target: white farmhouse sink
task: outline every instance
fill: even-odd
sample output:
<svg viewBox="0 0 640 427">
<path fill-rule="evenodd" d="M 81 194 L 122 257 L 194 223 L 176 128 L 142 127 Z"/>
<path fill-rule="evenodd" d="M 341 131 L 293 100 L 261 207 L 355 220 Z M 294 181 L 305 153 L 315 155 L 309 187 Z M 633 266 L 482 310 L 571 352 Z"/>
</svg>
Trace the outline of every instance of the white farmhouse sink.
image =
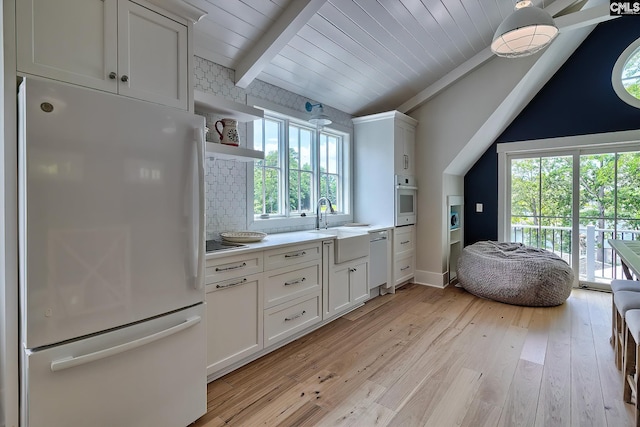
<svg viewBox="0 0 640 427">
<path fill-rule="evenodd" d="M 359 258 L 364 257 L 369 255 L 370 238 L 367 232 L 351 230 L 347 231 L 340 228 L 330 228 L 326 229 L 314 230 L 311 232 L 335 237 L 334 242 L 335 263 L 337 264 Z"/>
</svg>

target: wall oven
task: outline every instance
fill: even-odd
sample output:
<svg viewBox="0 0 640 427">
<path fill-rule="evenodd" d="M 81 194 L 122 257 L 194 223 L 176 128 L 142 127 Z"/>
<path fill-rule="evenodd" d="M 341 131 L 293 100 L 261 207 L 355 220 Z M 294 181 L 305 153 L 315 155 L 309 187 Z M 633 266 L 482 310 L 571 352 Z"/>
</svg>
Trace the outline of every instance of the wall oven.
<svg viewBox="0 0 640 427">
<path fill-rule="evenodd" d="M 414 176 L 402 175 L 395 175 L 395 186 L 396 190 L 395 201 L 395 226 L 412 225 L 416 223 L 417 215 L 417 181 Z"/>
</svg>

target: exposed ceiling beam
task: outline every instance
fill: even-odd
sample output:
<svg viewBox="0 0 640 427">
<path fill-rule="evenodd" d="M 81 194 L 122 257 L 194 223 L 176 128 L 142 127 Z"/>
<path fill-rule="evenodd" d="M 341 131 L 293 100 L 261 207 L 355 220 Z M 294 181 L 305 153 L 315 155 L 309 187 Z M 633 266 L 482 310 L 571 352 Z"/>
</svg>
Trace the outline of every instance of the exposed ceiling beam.
<svg viewBox="0 0 640 427">
<path fill-rule="evenodd" d="M 481 65 L 493 57 L 489 46 L 443 77 L 426 88 L 399 106 L 397 110 L 404 113 L 409 113 L 418 108 L 443 90 Z M 615 18 L 615 16 L 610 16 L 608 3 L 607 3 L 555 18 L 556 23 L 561 31 L 569 31 L 587 26 L 594 25 Z M 557 0 L 545 8 L 550 14 L 555 15 L 575 3 L 575 0 Z"/>
<path fill-rule="evenodd" d="M 235 71 L 236 85 L 242 88 L 246 88 L 257 76 L 264 68 L 289 42 L 322 6 L 327 0 L 294 0 L 289 5 L 254 46 L 238 61 L 235 67 Z"/>
<path fill-rule="evenodd" d="M 493 54 L 488 46 L 487 47 L 459 66 L 405 102 L 396 109 L 406 114 L 416 109 L 445 89 L 493 57 Z"/>
<path fill-rule="evenodd" d="M 620 17 L 618 16 L 610 16 L 609 5 L 602 5 L 583 10 L 555 18 L 555 21 L 561 31 L 569 31 L 587 26 L 593 25 Z"/>
</svg>

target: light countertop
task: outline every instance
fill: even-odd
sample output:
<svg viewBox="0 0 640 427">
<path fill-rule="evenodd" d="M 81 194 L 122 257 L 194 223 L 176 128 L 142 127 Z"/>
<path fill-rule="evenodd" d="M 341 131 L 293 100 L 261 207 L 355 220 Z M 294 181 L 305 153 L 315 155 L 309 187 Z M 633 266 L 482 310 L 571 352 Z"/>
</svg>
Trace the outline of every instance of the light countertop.
<svg viewBox="0 0 640 427">
<path fill-rule="evenodd" d="M 247 246 L 238 248 L 212 252 L 206 254 L 206 259 L 211 260 L 239 254 L 276 248 L 283 246 L 334 239 L 336 237 L 329 234 L 323 234 L 322 230 L 310 230 L 271 234 L 267 235 L 262 241 L 253 243 L 246 243 Z M 332 227 L 327 230 L 340 230 L 355 233 L 368 233 L 392 229 L 395 227 L 389 226 L 370 225 L 366 226 L 349 227 L 349 226 Z"/>
</svg>

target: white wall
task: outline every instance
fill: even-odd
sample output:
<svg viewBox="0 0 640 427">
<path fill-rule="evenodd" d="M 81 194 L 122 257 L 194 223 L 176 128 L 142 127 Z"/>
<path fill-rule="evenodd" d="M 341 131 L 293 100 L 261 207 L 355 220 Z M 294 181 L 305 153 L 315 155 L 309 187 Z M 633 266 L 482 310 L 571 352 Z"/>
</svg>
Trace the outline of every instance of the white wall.
<svg viewBox="0 0 640 427">
<path fill-rule="evenodd" d="M 416 282 L 438 286 L 442 286 L 447 275 L 447 222 L 446 201 L 448 195 L 463 195 L 463 177 L 466 172 L 495 140 L 593 29 L 585 28 L 560 35 L 549 48 L 541 54 L 517 59 L 493 58 L 409 114 L 420 122 L 416 130 L 416 154 L 417 174 L 419 185 L 416 266 Z"/>
</svg>

